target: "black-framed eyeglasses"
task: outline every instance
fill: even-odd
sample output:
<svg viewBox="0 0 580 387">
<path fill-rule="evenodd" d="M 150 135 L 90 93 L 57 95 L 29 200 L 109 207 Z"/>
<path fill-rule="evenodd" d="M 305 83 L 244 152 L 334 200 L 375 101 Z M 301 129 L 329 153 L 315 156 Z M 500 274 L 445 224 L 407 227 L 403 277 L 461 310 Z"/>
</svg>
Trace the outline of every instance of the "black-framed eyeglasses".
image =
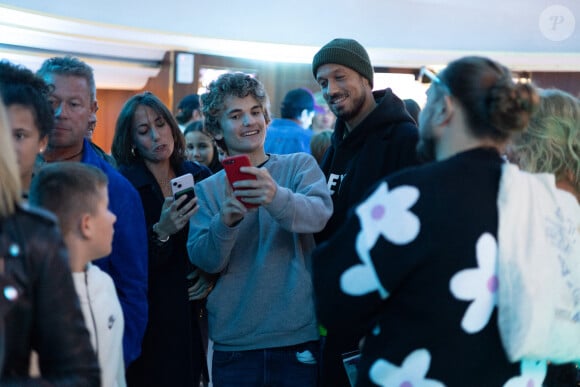
<svg viewBox="0 0 580 387">
<path fill-rule="evenodd" d="M 423 82 L 423 78 L 426 76 L 433 83 L 439 86 L 443 89 L 446 94 L 451 95 L 453 95 L 448 87 L 435 73 L 430 70 L 425 66 L 421 66 L 419 73 L 417 78 L 419 82 Z"/>
</svg>

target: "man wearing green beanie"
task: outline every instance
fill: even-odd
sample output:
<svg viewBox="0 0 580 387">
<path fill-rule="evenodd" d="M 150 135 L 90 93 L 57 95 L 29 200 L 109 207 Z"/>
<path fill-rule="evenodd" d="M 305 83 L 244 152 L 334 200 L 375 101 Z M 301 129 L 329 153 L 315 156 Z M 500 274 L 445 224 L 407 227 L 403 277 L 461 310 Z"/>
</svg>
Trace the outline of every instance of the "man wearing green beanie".
<svg viewBox="0 0 580 387">
<path fill-rule="evenodd" d="M 330 108 L 337 117 L 331 145 L 324 157 L 321 166 L 332 194 L 334 209 L 333 215 L 322 232 L 316 235 L 317 242 L 320 243 L 330 238 L 345 221 L 348 210 L 363 198 L 364 194 L 381 178 L 402 168 L 418 164 L 415 148 L 418 141 L 418 130 L 414 121 L 405 109 L 404 104 L 389 88 L 373 92 L 373 69 L 368 53 L 361 44 L 354 40 L 338 38 L 331 41 L 322 47 L 313 58 L 312 68 L 314 77 L 321 88 L 322 93 Z M 358 342 L 363 333 L 354 331 L 350 337 L 334 335 L 328 331 L 323 354 L 322 371 L 322 386 L 342 387 L 350 385 L 342 360 L 342 354 L 358 349 Z"/>
</svg>

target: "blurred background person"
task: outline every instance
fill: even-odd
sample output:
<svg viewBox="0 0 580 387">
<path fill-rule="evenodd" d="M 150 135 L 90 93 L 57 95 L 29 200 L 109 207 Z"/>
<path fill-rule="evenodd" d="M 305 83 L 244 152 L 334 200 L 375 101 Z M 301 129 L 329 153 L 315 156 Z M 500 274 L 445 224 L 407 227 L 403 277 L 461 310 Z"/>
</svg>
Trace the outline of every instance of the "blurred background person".
<svg viewBox="0 0 580 387">
<path fill-rule="evenodd" d="M 213 174 L 223 168 L 219 158 L 219 150 L 214 139 L 204 128 L 202 121 L 194 121 L 185 128 L 184 134 L 186 145 L 186 155 L 189 160 L 204 165 L 210 169 Z"/>
<path fill-rule="evenodd" d="M 419 105 L 415 100 L 411 99 L 404 99 L 403 101 L 405 105 L 405 107 L 407 111 L 411 116 L 415 122 L 416 123 L 418 124 L 419 120 L 419 116 L 421 109 Z"/>
<path fill-rule="evenodd" d="M 3 296 L 0 301 L 0 386 L 39 386 L 43 385 L 100 386 L 100 369 L 80 307 L 73 283 L 69 265 L 69 257 L 55 218 L 47 213 L 22 206 L 21 180 L 7 115 L 3 104 L 0 100 L 0 282 Z M 37 353 L 42 376 L 34 378 L 28 375 L 32 350 Z"/>
<path fill-rule="evenodd" d="M 332 130 L 323 130 L 319 132 L 314 134 L 313 135 L 310 141 L 310 148 L 312 156 L 314 157 L 320 166 L 327 149 L 330 147 L 331 143 L 332 134 Z"/>
<path fill-rule="evenodd" d="M 310 129 L 312 130 L 313 134 L 326 130 L 334 130 L 334 126 L 336 119 L 336 117 L 329 107 L 328 104 L 324 98 L 322 92 L 315 92 L 314 95 L 316 105 L 320 107 L 320 110 L 315 111 L 315 112 Z"/>
<path fill-rule="evenodd" d="M 316 110 L 321 110 L 316 104 L 312 94 L 307 88 L 298 88 L 287 92 L 281 105 L 281 118 L 272 120 L 268 126 L 266 134 L 266 138 L 264 146 L 266 152 L 274 154 L 286 154 L 300 152 L 310 153 L 310 142 L 313 132 L 309 130 L 314 114 Z"/>
<path fill-rule="evenodd" d="M 198 211 L 197 197 L 186 203 L 186 195 L 174 200 L 171 187 L 171 179 L 190 172 L 197 183 L 211 174 L 208 168 L 189 161 L 185 158 L 185 141 L 177 123 L 165 105 L 152 93 L 146 92 L 132 97 L 125 103 L 117 121 L 112 147 L 112 152 L 119 166 L 119 171 L 132 183 L 139 193 L 144 208 L 149 239 L 149 287 L 148 294 L 149 312 L 147 329 L 143 341 L 141 356 L 127 369 L 128 386 L 198 386 L 201 375 L 205 368 L 205 351 L 203 347 L 199 323 L 191 310 L 190 300 L 195 300 L 196 304 L 207 295 L 209 284 L 197 271 L 190 275 L 195 268 L 190 263 L 186 248 L 190 217 Z"/>
<path fill-rule="evenodd" d="M 27 198 L 37 156 L 46 148 L 48 141 L 48 135 L 54 126 L 53 111 L 48 101 L 49 89 L 43 80 L 28 69 L 3 60 L 0 64 L 0 93 L 7 109 L 8 119 L 12 132 L 13 145 L 16 152 L 23 195 Z"/>
<path fill-rule="evenodd" d="M 542 89 L 540 93 L 540 106 L 538 111 L 533 115 L 526 132 L 515 138 L 509 150 L 508 156 L 524 170 L 531 172 L 550 173 L 554 174 L 556 178 L 556 184 L 559 188 L 574 194 L 580 203 L 580 100 L 569 93 L 555 89 Z"/>
<path fill-rule="evenodd" d="M 540 97 L 540 104 L 539 108 L 532 117 L 526 131 L 515 138 L 508 148 L 508 156 L 512 162 L 517 163 L 521 169 L 535 173 L 554 173 L 557 187 L 573 194 L 580 204 L 580 100 L 572 95 L 563 91 L 555 89 L 544 89 L 539 91 Z M 578 370 L 575 364 L 557 365 L 548 366 L 548 373 L 544 382 L 546 386 L 574 386 L 578 381 Z"/>
<path fill-rule="evenodd" d="M 92 140 L 93 135 L 96 128 L 97 120 L 96 111 L 90 115 L 89 121 L 89 125 L 87 131 L 86 137 L 89 141 L 93 149 L 98 156 L 102 158 L 114 167 L 116 168 L 116 162 L 112 156 L 108 154 L 100 147 L 95 143 Z"/>
<path fill-rule="evenodd" d="M 184 97 L 179 103 L 177 108 L 178 110 L 175 116 L 175 120 L 176 119 L 182 132 L 183 132 L 188 125 L 193 122 L 197 121 L 201 121 L 203 118 L 200 107 L 200 102 L 199 95 L 195 94 L 191 94 Z"/>
</svg>

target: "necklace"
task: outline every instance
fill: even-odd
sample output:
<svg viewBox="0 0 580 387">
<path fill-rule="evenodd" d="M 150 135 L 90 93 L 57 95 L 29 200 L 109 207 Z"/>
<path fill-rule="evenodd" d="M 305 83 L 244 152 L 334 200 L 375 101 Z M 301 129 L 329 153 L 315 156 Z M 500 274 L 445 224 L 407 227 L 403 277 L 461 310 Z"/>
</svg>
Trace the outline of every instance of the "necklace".
<svg viewBox="0 0 580 387">
<path fill-rule="evenodd" d="M 263 167 L 270 159 L 270 154 L 267 154 L 267 157 L 265 161 L 255 167 L 259 168 Z"/>
<path fill-rule="evenodd" d="M 66 157 L 61 159 L 49 160 L 47 160 L 45 156 L 43 157 L 46 162 L 66 161 L 73 159 L 77 157 L 82 154 L 83 150 L 81 147 L 81 150 L 71 156 Z"/>
</svg>

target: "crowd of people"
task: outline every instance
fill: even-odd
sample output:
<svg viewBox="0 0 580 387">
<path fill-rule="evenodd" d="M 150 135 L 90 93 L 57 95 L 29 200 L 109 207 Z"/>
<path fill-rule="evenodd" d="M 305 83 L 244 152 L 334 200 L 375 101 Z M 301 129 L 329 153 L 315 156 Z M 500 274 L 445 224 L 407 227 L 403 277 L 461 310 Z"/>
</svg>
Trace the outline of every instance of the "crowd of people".
<svg viewBox="0 0 580 387">
<path fill-rule="evenodd" d="M 580 102 L 577 97 L 557 89 L 540 89 L 530 83 L 514 83 L 510 69 L 488 58 L 471 56 L 454 59 L 439 75 L 424 71 L 431 81 L 425 106 L 398 97 L 391 89 L 373 90 L 374 70 L 366 49 L 354 39 L 335 38 L 321 47 L 312 59 L 312 75 L 321 90 L 293 89 L 286 93 L 279 118 L 272 117 L 269 97 L 260 79 L 240 72 L 223 74 L 209 84 L 206 93 L 186 95 L 175 114 L 153 93 L 144 92 L 127 99 L 117 119 L 110 155 L 91 141 L 98 103 L 92 67 L 71 56 L 48 58 L 36 73 L 9 61 L 0 61 L 0 309 L 0 385 L 249 387 L 450 386 L 576 386 L 580 349 L 555 363 L 551 356 L 511 359 L 500 324 L 498 269 L 506 230 L 498 231 L 502 218 L 498 207 L 509 165 L 529 175 L 550 174 L 552 188 L 580 204 Z M 171 184 L 186 173 L 193 176 L 195 196 L 175 196 Z M 243 156 L 250 162 L 238 171 L 247 177 L 234 182 L 222 164 Z M 580 244 L 580 219 L 568 220 L 566 252 Z M 526 227 L 514 226 L 507 235 L 526 239 Z"/>
</svg>

